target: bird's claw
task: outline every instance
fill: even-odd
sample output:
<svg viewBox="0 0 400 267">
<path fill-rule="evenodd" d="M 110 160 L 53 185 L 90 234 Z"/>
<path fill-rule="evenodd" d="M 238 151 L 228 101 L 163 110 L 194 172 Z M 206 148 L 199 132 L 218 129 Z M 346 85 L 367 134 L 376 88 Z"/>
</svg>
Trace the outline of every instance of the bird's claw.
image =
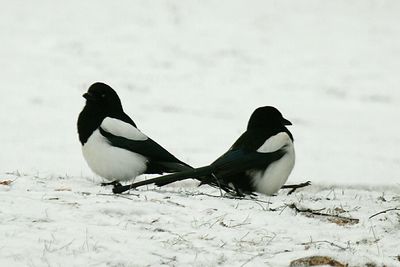
<svg viewBox="0 0 400 267">
<path fill-rule="evenodd" d="M 101 186 L 106 186 L 113 185 L 115 187 L 122 186 L 122 184 L 118 181 L 112 181 L 114 182 L 105 183 L 101 183 Z"/>
</svg>

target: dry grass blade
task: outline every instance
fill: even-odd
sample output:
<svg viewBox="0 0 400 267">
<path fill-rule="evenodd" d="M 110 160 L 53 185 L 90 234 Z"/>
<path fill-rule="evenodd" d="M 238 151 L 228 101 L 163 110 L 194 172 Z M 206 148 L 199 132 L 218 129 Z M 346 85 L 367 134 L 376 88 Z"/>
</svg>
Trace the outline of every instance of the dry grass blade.
<svg viewBox="0 0 400 267">
<path fill-rule="evenodd" d="M 336 244 L 333 242 L 325 240 L 321 240 L 323 241 L 313 241 L 301 243 L 301 245 L 309 246 L 313 244 L 324 243 L 328 244 L 334 247 L 336 247 L 342 250 L 346 250 L 347 248 L 343 246 Z"/>
<path fill-rule="evenodd" d="M 387 209 L 379 212 L 370 216 L 369 219 L 370 219 L 381 214 L 388 213 L 386 212 L 393 211 L 400 211 L 400 208 L 389 208 L 391 209 Z"/>
<path fill-rule="evenodd" d="M 62 192 L 63 191 L 71 191 L 71 188 L 63 187 L 58 188 L 54 189 L 54 191 Z"/>
</svg>

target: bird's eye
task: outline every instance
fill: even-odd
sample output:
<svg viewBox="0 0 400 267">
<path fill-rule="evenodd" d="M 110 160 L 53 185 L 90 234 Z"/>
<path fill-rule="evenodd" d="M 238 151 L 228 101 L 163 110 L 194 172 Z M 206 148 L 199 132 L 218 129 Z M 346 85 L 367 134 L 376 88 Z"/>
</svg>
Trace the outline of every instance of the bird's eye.
<svg viewBox="0 0 400 267">
<path fill-rule="evenodd" d="M 101 97 L 104 98 L 105 98 L 106 94 L 102 94 Z"/>
</svg>

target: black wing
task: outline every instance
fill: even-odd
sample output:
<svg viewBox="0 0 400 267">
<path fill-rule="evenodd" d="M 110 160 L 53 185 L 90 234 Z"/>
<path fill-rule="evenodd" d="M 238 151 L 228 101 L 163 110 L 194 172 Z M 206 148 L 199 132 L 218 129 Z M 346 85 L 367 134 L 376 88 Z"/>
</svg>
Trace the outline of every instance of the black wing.
<svg viewBox="0 0 400 267">
<path fill-rule="evenodd" d="M 146 173 L 154 173 L 173 172 L 189 170 L 193 169 L 192 167 L 178 159 L 165 149 L 153 140 L 149 138 L 145 140 L 133 140 L 123 137 L 115 135 L 106 131 L 100 127 L 100 133 L 114 146 L 134 152 L 142 155 L 149 158 L 149 164 Z"/>
<path fill-rule="evenodd" d="M 273 152 L 266 153 L 262 153 L 255 151 L 247 151 L 242 149 L 236 150 L 231 150 L 227 152 L 211 164 L 211 165 L 216 173 L 222 175 L 227 176 L 235 174 L 241 172 L 253 169 L 264 169 L 268 167 L 271 163 L 280 159 L 286 153 L 283 148 Z"/>
<path fill-rule="evenodd" d="M 201 182 L 204 183 L 219 187 L 226 190 L 226 188 L 235 190 L 239 189 L 244 192 L 253 192 L 254 190 L 253 186 L 246 172 L 250 170 L 260 170 L 265 169 L 272 163 L 283 157 L 286 152 L 282 149 L 273 152 L 265 153 L 261 153 L 254 151 L 248 151 L 241 149 L 236 150 L 230 150 L 218 159 L 212 164 L 214 171 L 213 176 L 209 176 Z M 233 189 L 231 185 L 235 187 Z"/>
</svg>

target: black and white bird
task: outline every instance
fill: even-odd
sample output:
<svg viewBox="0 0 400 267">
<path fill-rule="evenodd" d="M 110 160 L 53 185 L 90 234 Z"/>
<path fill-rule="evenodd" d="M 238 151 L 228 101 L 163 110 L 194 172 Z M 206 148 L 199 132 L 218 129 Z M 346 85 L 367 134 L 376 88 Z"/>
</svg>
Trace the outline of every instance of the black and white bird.
<svg viewBox="0 0 400 267">
<path fill-rule="evenodd" d="M 208 184 L 238 195 L 249 194 L 256 192 L 262 193 L 268 195 L 272 195 L 278 191 L 286 182 L 295 164 L 295 152 L 293 142 L 293 134 L 284 126 L 292 124 L 289 120 L 285 119 L 282 115 L 276 108 L 269 106 L 265 106 L 256 109 L 251 116 L 247 125 L 247 129 L 231 147 L 229 150 L 210 165 L 169 175 L 159 177 L 140 182 L 127 186 L 116 187 L 113 189 L 114 193 L 120 193 L 129 189 L 144 185 L 153 183 L 158 186 L 162 186 L 173 182 L 190 178 L 198 179 L 203 184 Z M 293 186 L 288 186 L 285 188 L 293 188 Z"/>
<path fill-rule="evenodd" d="M 155 174 L 170 173 L 189 170 L 193 168 L 181 161 L 166 150 L 139 130 L 134 122 L 124 111 L 120 99 L 115 91 L 109 86 L 103 83 L 97 82 L 90 86 L 87 92 L 83 96 L 86 100 L 86 104 L 80 114 L 77 123 L 78 132 L 84 158 L 93 172 L 102 177 L 113 182 L 101 184 L 104 185 L 110 184 L 119 185 L 119 181 L 126 181 L 134 178 L 142 174 Z"/>
</svg>

